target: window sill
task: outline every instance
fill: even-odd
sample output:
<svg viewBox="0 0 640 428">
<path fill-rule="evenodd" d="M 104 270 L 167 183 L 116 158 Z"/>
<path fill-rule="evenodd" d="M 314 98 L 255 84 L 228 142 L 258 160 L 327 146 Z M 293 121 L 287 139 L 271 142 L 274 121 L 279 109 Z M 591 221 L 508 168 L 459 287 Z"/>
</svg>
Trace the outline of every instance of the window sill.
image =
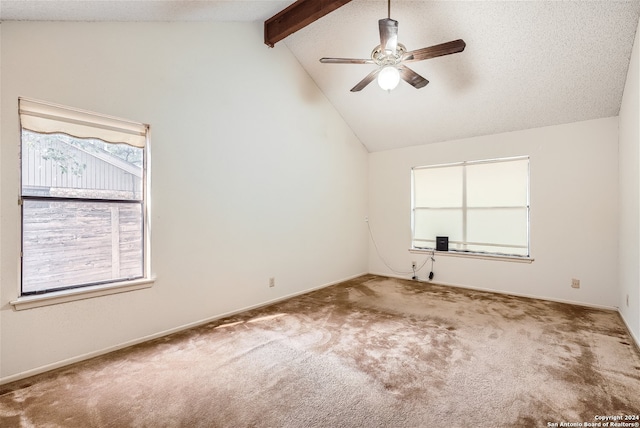
<svg viewBox="0 0 640 428">
<path fill-rule="evenodd" d="M 529 257 L 498 255 L 493 255 L 487 254 L 466 252 L 448 251 L 439 251 L 428 249 L 417 249 L 413 248 L 408 251 L 413 254 L 432 254 L 440 256 L 453 257 L 468 258 L 497 261 L 502 261 L 520 263 L 531 263 L 536 259 Z"/>
<path fill-rule="evenodd" d="M 40 295 L 32 295 L 20 297 L 10 302 L 16 311 L 23 310 L 52 305 L 80 300 L 114 294 L 132 291 L 151 287 L 155 281 L 155 278 L 144 278 L 135 280 L 92 286 L 74 289 L 57 291 Z"/>
</svg>

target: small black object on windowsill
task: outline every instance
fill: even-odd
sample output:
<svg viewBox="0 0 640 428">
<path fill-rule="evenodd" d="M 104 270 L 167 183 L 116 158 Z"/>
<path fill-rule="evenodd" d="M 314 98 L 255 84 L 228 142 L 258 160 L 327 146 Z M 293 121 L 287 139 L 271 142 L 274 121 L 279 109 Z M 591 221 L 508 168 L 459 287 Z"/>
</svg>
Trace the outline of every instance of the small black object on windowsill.
<svg viewBox="0 0 640 428">
<path fill-rule="evenodd" d="M 436 250 L 439 251 L 448 251 L 448 237 L 444 236 L 437 236 L 436 239 Z"/>
</svg>

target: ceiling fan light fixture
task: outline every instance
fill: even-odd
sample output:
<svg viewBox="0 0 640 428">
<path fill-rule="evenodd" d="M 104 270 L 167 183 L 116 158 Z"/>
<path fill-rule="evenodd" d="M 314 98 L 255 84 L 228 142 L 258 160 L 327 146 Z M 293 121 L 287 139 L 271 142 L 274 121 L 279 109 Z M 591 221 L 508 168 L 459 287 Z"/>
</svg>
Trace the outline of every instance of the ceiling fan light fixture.
<svg viewBox="0 0 640 428">
<path fill-rule="evenodd" d="M 378 83 L 380 87 L 384 90 L 390 91 L 396 88 L 399 83 L 400 79 L 400 75 L 399 71 L 396 67 L 392 65 L 388 65 L 381 69 L 378 75 Z"/>
</svg>

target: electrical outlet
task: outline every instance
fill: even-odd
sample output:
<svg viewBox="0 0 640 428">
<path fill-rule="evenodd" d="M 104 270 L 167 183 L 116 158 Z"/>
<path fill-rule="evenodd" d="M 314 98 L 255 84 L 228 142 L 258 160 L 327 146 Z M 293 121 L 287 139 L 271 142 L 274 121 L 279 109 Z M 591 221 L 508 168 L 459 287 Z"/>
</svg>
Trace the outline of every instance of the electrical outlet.
<svg viewBox="0 0 640 428">
<path fill-rule="evenodd" d="M 275 287 L 275 279 L 276 278 L 273 277 L 269 278 L 269 287 Z"/>
<path fill-rule="evenodd" d="M 573 278 L 571 282 L 571 287 L 576 289 L 580 288 L 580 280 L 578 279 Z"/>
</svg>

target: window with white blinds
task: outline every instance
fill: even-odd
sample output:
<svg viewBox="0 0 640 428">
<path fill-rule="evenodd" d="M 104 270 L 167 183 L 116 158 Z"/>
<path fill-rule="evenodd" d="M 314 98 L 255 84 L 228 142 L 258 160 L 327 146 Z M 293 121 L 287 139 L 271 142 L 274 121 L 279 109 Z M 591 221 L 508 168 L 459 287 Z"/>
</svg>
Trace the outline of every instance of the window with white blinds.
<svg viewBox="0 0 640 428">
<path fill-rule="evenodd" d="M 412 247 L 418 249 L 435 249 L 437 236 L 448 236 L 450 251 L 529 257 L 529 157 L 518 157 L 417 167 L 412 168 Z"/>
<path fill-rule="evenodd" d="M 34 100 L 19 98 L 19 111 L 21 130 L 22 280 L 21 295 L 45 294 L 54 291 L 147 278 L 147 177 L 148 125 Z"/>
</svg>

